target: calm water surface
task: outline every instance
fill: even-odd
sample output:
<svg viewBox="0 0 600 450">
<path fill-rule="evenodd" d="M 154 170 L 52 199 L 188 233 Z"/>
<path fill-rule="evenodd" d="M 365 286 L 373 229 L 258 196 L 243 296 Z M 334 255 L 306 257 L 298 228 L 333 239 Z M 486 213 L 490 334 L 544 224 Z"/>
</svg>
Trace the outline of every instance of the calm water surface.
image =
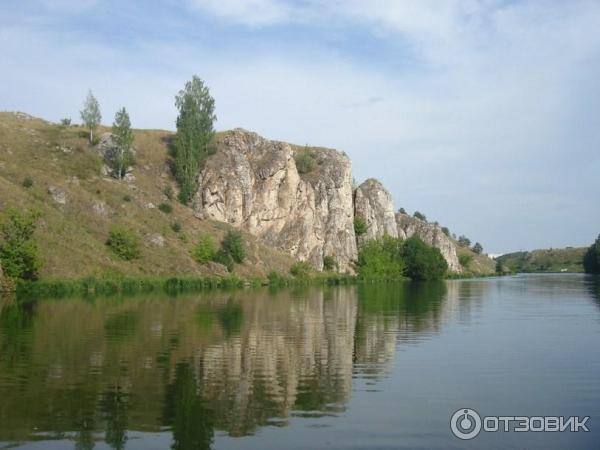
<svg viewBox="0 0 600 450">
<path fill-rule="evenodd" d="M 582 275 L 531 275 L 493 279 L 452 281 L 436 284 L 405 284 L 206 293 L 186 297 L 50 300 L 18 304 L 11 300 L 0 300 L 0 448 L 39 449 L 266 449 L 521 448 L 600 448 L 600 280 Z M 460 441 L 450 433 L 449 420 L 454 410 L 471 406 L 483 415 L 567 415 L 590 416 L 589 433 L 483 433 L 471 441 Z"/>
</svg>

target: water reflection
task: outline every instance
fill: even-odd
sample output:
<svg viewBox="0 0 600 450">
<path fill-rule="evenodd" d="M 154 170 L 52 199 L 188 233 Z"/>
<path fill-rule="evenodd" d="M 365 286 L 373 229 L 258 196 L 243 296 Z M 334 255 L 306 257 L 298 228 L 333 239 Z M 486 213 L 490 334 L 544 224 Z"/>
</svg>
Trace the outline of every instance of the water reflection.
<svg viewBox="0 0 600 450">
<path fill-rule="evenodd" d="M 402 284 L 331 288 L 303 288 L 291 290 L 205 294 L 187 298 L 164 298 L 46 301 L 26 304 L 2 303 L 0 316 L 0 442 L 48 439 L 71 439 L 76 449 L 91 449 L 99 439 L 114 449 L 126 449 L 130 431 L 172 431 L 172 449 L 210 449 L 217 429 L 233 436 L 250 435 L 263 425 L 286 426 L 290 417 L 317 417 L 337 414 L 346 408 L 352 389 L 352 377 L 377 378 L 384 376 L 391 365 L 398 345 L 413 345 L 439 332 L 447 309 L 458 302 L 444 283 Z"/>
</svg>

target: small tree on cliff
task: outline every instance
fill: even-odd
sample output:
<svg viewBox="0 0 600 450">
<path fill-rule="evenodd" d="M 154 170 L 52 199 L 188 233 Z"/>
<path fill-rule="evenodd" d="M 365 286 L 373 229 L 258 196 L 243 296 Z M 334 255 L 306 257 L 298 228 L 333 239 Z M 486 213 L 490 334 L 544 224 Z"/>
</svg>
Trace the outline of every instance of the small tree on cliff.
<svg viewBox="0 0 600 450">
<path fill-rule="evenodd" d="M 179 110 L 179 114 L 176 123 L 177 131 L 174 150 L 174 173 L 180 187 L 179 200 L 185 204 L 189 203 L 197 189 L 197 177 L 206 158 L 209 154 L 209 144 L 214 134 L 213 124 L 216 119 L 214 112 L 214 100 L 211 96 L 209 90 L 198 76 L 194 76 L 176 96 L 175 103 Z"/>
<path fill-rule="evenodd" d="M 111 161 L 114 175 L 120 179 L 123 177 L 128 166 L 132 164 L 134 160 L 131 147 L 134 139 L 133 133 L 131 129 L 130 117 L 124 107 L 116 113 L 112 128 L 113 139 L 114 139 L 116 148 L 114 157 Z"/>
<path fill-rule="evenodd" d="M 474 253 L 481 254 L 483 250 L 483 249 L 482 245 L 478 242 L 476 242 L 472 249 Z"/>
<path fill-rule="evenodd" d="M 91 90 L 89 90 L 85 101 L 83 110 L 80 112 L 81 118 L 85 126 L 89 129 L 90 133 L 90 143 L 94 142 L 93 141 L 93 131 L 97 128 L 101 121 L 101 114 L 99 104 L 95 97 L 92 94 Z"/>
</svg>

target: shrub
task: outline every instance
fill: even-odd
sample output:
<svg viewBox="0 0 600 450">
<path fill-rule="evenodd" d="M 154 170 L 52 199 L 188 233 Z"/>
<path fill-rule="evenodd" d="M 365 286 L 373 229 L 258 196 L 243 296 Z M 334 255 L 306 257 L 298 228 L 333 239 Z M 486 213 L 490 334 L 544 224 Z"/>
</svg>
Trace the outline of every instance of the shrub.
<svg viewBox="0 0 600 450">
<path fill-rule="evenodd" d="M 163 203 L 165 202 L 158 204 L 158 209 L 162 212 L 166 214 L 168 214 L 172 213 L 173 208 L 172 207 L 169 203 Z"/>
<path fill-rule="evenodd" d="M 131 231 L 121 227 L 115 227 L 110 230 L 108 239 L 107 239 L 106 244 L 119 258 L 128 261 L 138 258 L 140 255 L 140 246 L 138 237 Z"/>
<path fill-rule="evenodd" d="M 216 253 L 213 259 L 213 261 L 223 265 L 226 267 L 229 272 L 232 272 L 234 268 L 234 262 L 230 254 L 222 248 L 216 252 Z"/>
<path fill-rule="evenodd" d="M 171 186 L 169 185 L 168 185 L 164 187 L 163 192 L 163 193 L 168 200 L 171 201 L 173 200 L 174 196 L 174 192 Z"/>
<path fill-rule="evenodd" d="M 400 251 L 402 244 L 401 239 L 384 236 L 384 237 L 368 241 L 363 244 L 359 252 L 357 264 L 357 272 L 361 278 L 370 279 L 397 279 L 402 277 L 405 267 Z"/>
<path fill-rule="evenodd" d="M 126 195 L 123 196 L 122 200 L 126 202 L 130 202 L 132 200 L 131 196 L 126 194 Z"/>
<path fill-rule="evenodd" d="M 466 247 L 470 247 L 471 243 L 470 239 L 463 235 L 461 235 L 458 239 L 458 244 L 461 246 Z"/>
<path fill-rule="evenodd" d="M 64 127 L 66 127 L 70 126 L 72 121 L 71 118 L 64 118 L 60 119 L 60 125 Z"/>
<path fill-rule="evenodd" d="M 600 274 L 600 234 L 595 242 L 589 247 L 584 256 L 583 263 L 585 272 L 593 274 Z"/>
<path fill-rule="evenodd" d="M 267 280 L 269 285 L 274 285 L 274 286 L 287 284 L 287 282 L 286 278 L 278 272 L 276 271 L 271 271 L 267 276 Z"/>
<path fill-rule="evenodd" d="M 464 268 L 466 269 L 469 266 L 473 259 L 473 256 L 468 254 L 460 254 L 458 257 L 460 265 Z"/>
<path fill-rule="evenodd" d="M 245 246 L 243 240 L 241 232 L 235 230 L 231 230 L 227 232 L 222 243 L 221 247 L 223 251 L 230 255 L 234 262 L 238 263 L 242 263 L 244 261 L 246 254 Z"/>
<path fill-rule="evenodd" d="M 217 248 L 213 239 L 210 235 L 204 235 L 200 237 L 198 242 L 192 251 L 192 256 L 199 264 L 204 264 L 214 259 L 217 252 Z"/>
<path fill-rule="evenodd" d="M 338 265 L 335 259 L 331 256 L 325 256 L 323 259 L 323 269 L 326 271 L 332 271 L 337 270 L 338 266 Z"/>
<path fill-rule="evenodd" d="M 312 271 L 312 266 L 308 262 L 304 261 L 299 261 L 294 263 L 290 269 L 290 274 L 296 278 L 309 278 L 310 274 Z"/>
<path fill-rule="evenodd" d="M 314 153 L 307 148 L 302 151 L 295 152 L 294 158 L 296 163 L 297 170 L 299 174 L 306 174 L 310 172 L 314 169 L 316 161 Z"/>
<path fill-rule="evenodd" d="M 450 232 L 448 227 L 442 227 L 441 229 L 444 234 L 448 237 L 450 237 Z"/>
<path fill-rule="evenodd" d="M 367 229 L 367 225 L 365 220 L 361 217 L 356 216 L 354 220 L 354 225 L 355 235 L 360 236 L 366 233 Z"/>
<path fill-rule="evenodd" d="M 178 233 L 180 232 L 182 228 L 179 222 L 175 221 L 176 222 L 172 222 L 170 226 L 173 232 Z"/>
<path fill-rule="evenodd" d="M 401 254 L 404 259 L 406 266 L 405 274 L 415 280 L 434 280 L 443 278 L 447 272 L 448 266 L 439 249 L 429 246 L 416 236 L 413 236 L 406 240 L 402 246 Z"/>
<path fill-rule="evenodd" d="M 416 212 L 412 215 L 416 218 L 425 222 L 427 222 L 427 220 L 426 216 L 418 211 L 414 211 Z"/>
<path fill-rule="evenodd" d="M 401 207 L 398 212 L 402 214 L 407 214 L 406 210 L 405 209 Z"/>
<path fill-rule="evenodd" d="M 504 268 L 502 262 L 499 260 L 496 261 L 496 266 L 495 270 L 497 274 L 503 274 L 504 272 Z"/>
<path fill-rule="evenodd" d="M 22 186 L 26 188 L 30 188 L 32 187 L 34 183 L 32 179 L 29 177 L 27 177 L 23 180 L 22 185 Z"/>
<path fill-rule="evenodd" d="M 24 214 L 15 209 L 7 209 L 4 216 L 3 220 L 0 224 L 0 233 L 2 240 L 0 243 L 0 260 L 4 275 L 10 278 L 29 280 L 36 280 L 41 264 L 39 259 L 37 246 L 33 240 L 33 236 L 39 216 L 39 212 L 32 212 Z"/>
<path fill-rule="evenodd" d="M 473 246 L 472 251 L 478 254 L 481 254 L 483 250 L 483 249 L 482 245 L 478 242 Z"/>
</svg>

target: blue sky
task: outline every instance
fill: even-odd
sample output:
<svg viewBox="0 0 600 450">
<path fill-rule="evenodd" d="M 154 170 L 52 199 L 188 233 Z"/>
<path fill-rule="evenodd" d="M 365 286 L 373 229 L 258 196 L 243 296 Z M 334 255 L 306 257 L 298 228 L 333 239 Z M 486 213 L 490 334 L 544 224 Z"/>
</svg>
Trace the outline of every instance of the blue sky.
<svg viewBox="0 0 600 450">
<path fill-rule="evenodd" d="M 600 2 L 596 0 L 328 0 L 166 0 L 162 1 L 66 0 L 3 0 L 0 4 L 0 110 L 21 110 L 53 121 L 69 115 L 76 120 L 88 87 L 100 101 L 105 123 L 110 123 L 118 107 L 127 106 L 136 127 L 173 129 L 176 115 L 173 96 L 194 73 L 205 80 L 217 102 L 218 130 L 242 126 L 270 138 L 342 149 L 352 157 L 356 181 L 376 176 L 392 191 L 397 207 L 417 210 L 482 244 L 491 253 L 537 248 L 590 244 L 600 231 Z"/>
</svg>

